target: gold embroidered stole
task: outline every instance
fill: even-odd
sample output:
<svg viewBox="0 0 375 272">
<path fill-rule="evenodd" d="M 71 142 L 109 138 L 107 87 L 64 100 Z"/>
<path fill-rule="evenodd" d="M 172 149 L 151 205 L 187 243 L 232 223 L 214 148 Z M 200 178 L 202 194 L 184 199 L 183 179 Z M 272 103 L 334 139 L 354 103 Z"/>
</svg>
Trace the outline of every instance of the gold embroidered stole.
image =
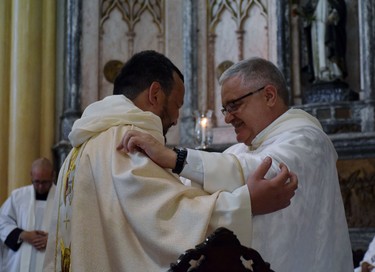
<svg viewBox="0 0 375 272">
<path fill-rule="evenodd" d="M 75 173 L 76 165 L 78 164 L 80 156 L 79 156 L 82 146 L 73 149 L 68 163 L 68 168 L 66 171 L 60 184 L 59 192 L 58 219 L 56 226 L 55 260 L 54 266 L 56 271 L 67 272 L 71 272 L 71 260 L 70 256 L 71 248 L 71 224 L 72 208 L 72 204 L 74 193 L 74 185 Z M 57 263 L 60 258 L 60 265 Z"/>
</svg>

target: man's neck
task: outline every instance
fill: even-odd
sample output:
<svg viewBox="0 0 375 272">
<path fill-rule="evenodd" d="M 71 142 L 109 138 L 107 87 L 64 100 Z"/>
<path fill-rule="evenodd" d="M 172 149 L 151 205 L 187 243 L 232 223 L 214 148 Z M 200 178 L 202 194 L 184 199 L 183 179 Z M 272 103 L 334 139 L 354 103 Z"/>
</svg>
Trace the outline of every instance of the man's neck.
<svg viewBox="0 0 375 272">
<path fill-rule="evenodd" d="M 39 200 L 46 201 L 48 196 L 48 192 L 43 194 L 38 194 L 40 193 L 35 192 L 36 200 Z"/>
</svg>

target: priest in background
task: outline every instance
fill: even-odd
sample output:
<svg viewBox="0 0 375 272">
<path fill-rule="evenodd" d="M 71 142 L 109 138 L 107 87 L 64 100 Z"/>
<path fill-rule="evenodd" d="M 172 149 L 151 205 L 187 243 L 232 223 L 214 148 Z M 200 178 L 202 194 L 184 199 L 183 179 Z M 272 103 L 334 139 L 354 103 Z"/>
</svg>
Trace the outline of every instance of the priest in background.
<svg viewBox="0 0 375 272">
<path fill-rule="evenodd" d="M 42 271 L 42 268 L 48 236 L 47 230 L 49 226 L 51 214 L 51 209 L 55 191 L 54 178 L 54 171 L 52 163 L 47 158 L 39 158 L 32 163 L 31 170 L 31 181 L 32 185 L 25 186 L 14 190 L 9 197 L 4 203 L 0 211 L 0 239 L 3 244 L 3 258 L 0 272 L 10 271 L 14 272 L 23 271 L 27 271 L 31 272 L 36 271 Z"/>
</svg>

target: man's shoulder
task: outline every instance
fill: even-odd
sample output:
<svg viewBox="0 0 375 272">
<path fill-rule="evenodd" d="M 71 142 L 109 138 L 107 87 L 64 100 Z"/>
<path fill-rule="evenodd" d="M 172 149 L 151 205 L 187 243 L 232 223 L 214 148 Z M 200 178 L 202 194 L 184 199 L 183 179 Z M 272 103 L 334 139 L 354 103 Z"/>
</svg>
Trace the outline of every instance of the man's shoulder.
<svg viewBox="0 0 375 272">
<path fill-rule="evenodd" d="M 22 195 L 23 195 L 29 192 L 32 192 L 33 186 L 34 185 L 26 185 L 28 186 L 24 186 L 14 189 L 11 194 L 12 197 L 16 197 Z"/>
<path fill-rule="evenodd" d="M 225 150 L 224 149 L 224 153 L 237 154 L 245 152 L 249 150 L 249 147 L 243 143 L 237 143 L 232 145 Z"/>
</svg>

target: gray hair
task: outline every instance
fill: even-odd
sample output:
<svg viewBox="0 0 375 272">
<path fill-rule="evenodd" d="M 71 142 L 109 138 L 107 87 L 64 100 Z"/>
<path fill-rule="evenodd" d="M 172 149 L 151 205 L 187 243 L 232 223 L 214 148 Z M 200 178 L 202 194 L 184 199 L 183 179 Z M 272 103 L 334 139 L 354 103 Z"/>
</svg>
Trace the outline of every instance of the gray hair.
<svg viewBox="0 0 375 272">
<path fill-rule="evenodd" d="M 226 70 L 221 76 L 219 80 L 219 84 L 221 85 L 228 79 L 236 76 L 240 76 L 242 81 L 242 85 L 248 86 L 256 84 L 256 88 L 260 88 L 268 84 L 272 85 L 276 88 L 278 92 L 278 97 L 279 95 L 287 106 L 289 103 L 289 93 L 287 87 L 286 81 L 283 75 L 279 69 L 271 62 L 262 58 L 255 57 L 249 59 L 243 60 L 233 65 Z"/>
</svg>

